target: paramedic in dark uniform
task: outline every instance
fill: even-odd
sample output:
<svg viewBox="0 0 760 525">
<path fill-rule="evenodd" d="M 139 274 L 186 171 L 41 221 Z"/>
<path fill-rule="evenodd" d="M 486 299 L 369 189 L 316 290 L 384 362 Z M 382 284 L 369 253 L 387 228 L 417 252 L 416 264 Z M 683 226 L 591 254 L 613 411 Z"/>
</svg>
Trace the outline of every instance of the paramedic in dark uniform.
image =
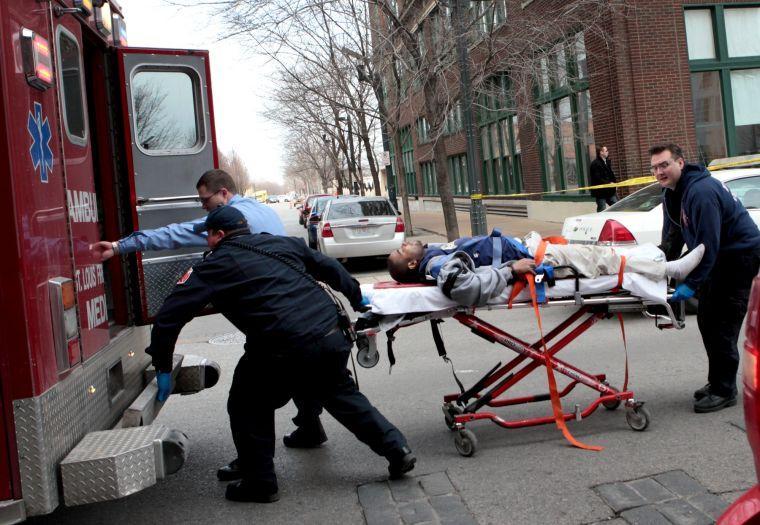
<svg viewBox="0 0 760 525">
<path fill-rule="evenodd" d="M 241 479 L 228 485 L 225 497 L 237 501 L 273 502 L 279 498 L 273 461 L 275 444 L 274 412 L 298 394 L 314 399 L 376 453 L 388 459 L 390 477 L 399 477 L 413 468 L 416 460 L 402 434 L 358 390 L 346 367 L 352 344 L 335 301 L 318 280 L 343 293 L 355 309 L 361 309 L 362 298 L 359 285 L 338 262 L 308 248 L 302 239 L 264 234 L 251 234 L 240 211 L 229 205 L 213 210 L 199 227 L 208 231 L 208 245 L 212 250 L 175 288 L 158 313 L 152 332 L 149 352 L 158 373 L 159 401 L 170 393 L 170 374 L 173 350 L 182 327 L 210 303 L 247 336 L 245 351 L 234 372 L 228 402 L 231 431 L 238 456 L 235 471 Z"/>
<path fill-rule="evenodd" d="M 699 290 L 698 324 L 708 358 L 708 384 L 694 392 L 694 411 L 700 413 L 711 412 L 735 405 L 737 396 L 736 379 L 739 362 L 737 343 L 742 323 L 746 312 L 752 280 L 757 274 L 760 266 L 760 231 L 744 207 L 729 190 L 703 167 L 686 164 L 680 147 L 674 144 L 650 147 L 652 172 L 663 189 L 663 242 L 670 243 L 669 254 L 680 253 L 684 242 L 689 249 L 704 243 L 705 252 L 700 263 L 675 290 L 672 300 L 688 300 Z"/>
<path fill-rule="evenodd" d="M 252 233 L 268 233 L 274 235 L 286 235 L 285 227 L 277 214 L 272 208 L 253 199 L 239 195 L 235 181 L 225 170 L 213 169 L 205 172 L 196 183 L 198 197 L 204 210 L 210 212 L 222 205 L 232 206 L 242 212 Z M 206 230 L 196 231 L 195 226 L 204 222 L 205 216 L 188 222 L 170 224 L 162 227 L 137 231 L 117 241 L 101 241 L 90 245 L 90 250 L 97 261 L 106 261 L 115 255 L 132 253 L 136 251 L 176 249 L 177 248 L 207 246 Z M 308 448 L 319 446 L 327 440 L 319 418 L 322 410 L 319 404 L 308 398 L 295 398 L 294 402 L 299 410 L 293 421 L 297 426 L 295 431 L 282 438 L 287 447 Z M 218 470 L 219 480 L 229 480 L 236 479 L 235 462 Z"/>
</svg>

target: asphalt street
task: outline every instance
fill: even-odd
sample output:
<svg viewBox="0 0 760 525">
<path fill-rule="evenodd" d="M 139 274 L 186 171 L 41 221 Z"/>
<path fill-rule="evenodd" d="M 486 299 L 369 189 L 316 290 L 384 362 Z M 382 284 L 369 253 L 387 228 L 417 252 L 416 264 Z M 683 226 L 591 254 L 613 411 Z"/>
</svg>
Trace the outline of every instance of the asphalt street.
<svg viewBox="0 0 760 525">
<path fill-rule="evenodd" d="M 474 457 L 460 457 L 441 413 L 442 395 L 457 391 L 449 366 L 438 357 L 427 323 L 398 331 L 395 343 L 396 364 L 390 374 L 383 336 L 377 341 L 383 357 L 373 369 L 357 368 L 360 387 L 367 396 L 406 435 L 419 460 L 412 476 L 435 475 L 447 477 L 473 521 L 482 524 L 558 524 L 625 523 L 616 513 L 604 487 L 612 483 L 679 473 L 726 505 L 756 482 L 752 456 L 745 436 L 742 404 L 713 414 L 693 414 L 691 392 L 705 383 L 706 361 L 695 318 L 689 317 L 685 330 L 657 330 L 652 321 L 633 315 L 624 318 L 629 352 L 630 387 L 652 413 L 651 427 L 643 432 L 633 431 L 627 424 L 623 407 L 611 412 L 601 408 L 585 420 L 568 423 L 573 435 L 587 443 L 605 447 L 598 453 L 570 447 L 554 425 L 508 430 L 484 420 L 468 424 L 480 443 Z M 323 418 L 329 441 L 318 450 L 286 450 L 280 437 L 294 428 L 290 420 L 296 412 L 291 403 L 278 412 L 276 462 L 282 500 L 273 504 L 238 504 L 224 500 L 225 484 L 216 481 L 215 470 L 236 456 L 228 428 L 226 397 L 235 363 L 242 353 L 242 342 L 232 326 L 218 315 L 193 320 L 182 333 L 177 353 L 202 355 L 218 362 L 224 370 L 218 386 L 193 396 L 172 396 L 157 421 L 187 433 L 192 443 L 188 459 L 182 470 L 145 491 L 117 501 L 60 510 L 33 523 L 69 524 L 278 523 L 361 524 L 369 520 L 361 488 L 386 480 L 386 461 L 371 452 L 327 414 Z M 588 372 L 606 373 L 612 386 L 622 385 L 625 360 L 618 321 L 604 319 L 560 353 L 561 358 Z M 450 356 L 460 377 L 468 386 L 496 364 L 511 359 L 516 354 L 477 337 L 453 320 L 447 320 L 441 328 Z M 537 339 L 536 321 L 531 309 L 486 312 L 481 317 L 525 340 Z M 500 415 L 512 419 L 551 415 L 550 404 L 543 402 L 498 409 Z M 366 261 L 348 267 L 361 282 L 384 279 L 384 262 Z M 546 374 L 541 367 L 518 385 L 517 395 L 546 392 Z M 298 225 L 296 211 L 286 203 L 275 204 L 290 234 L 304 236 L 306 231 Z M 567 408 L 590 403 L 598 394 L 578 386 L 562 403 Z M 568 308 L 544 309 L 544 326 L 552 326 L 571 313 Z M 440 514 L 430 522 L 447 523 L 446 512 Z M 256 417 L 256 405 L 250 407 L 251 417 Z"/>
</svg>

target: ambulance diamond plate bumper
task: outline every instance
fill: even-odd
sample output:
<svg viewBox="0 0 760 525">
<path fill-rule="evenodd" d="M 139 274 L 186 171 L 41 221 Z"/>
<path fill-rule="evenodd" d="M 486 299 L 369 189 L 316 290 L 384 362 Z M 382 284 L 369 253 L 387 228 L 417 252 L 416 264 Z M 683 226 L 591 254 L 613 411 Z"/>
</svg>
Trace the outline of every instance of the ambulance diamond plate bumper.
<svg viewBox="0 0 760 525">
<path fill-rule="evenodd" d="M 115 499 L 132 494 L 152 485 L 164 475 L 163 458 L 161 443 L 170 436 L 171 432 L 168 428 L 160 425 L 93 432 L 87 435 L 61 463 L 61 472 L 65 505 L 71 506 Z"/>
<path fill-rule="evenodd" d="M 14 400 L 13 404 L 17 446 L 23 498 L 27 516 L 51 513 L 59 505 L 58 464 L 88 431 L 110 428 L 132 400 L 144 387 L 143 372 L 151 359 L 145 354 L 133 350 L 145 348 L 149 341 L 148 329 L 131 327 L 122 331 L 109 345 L 94 357 L 72 371 L 67 378 L 37 397 Z M 124 378 L 124 393 L 115 399 L 109 399 L 107 381 L 109 368 L 118 361 L 122 361 Z"/>
</svg>

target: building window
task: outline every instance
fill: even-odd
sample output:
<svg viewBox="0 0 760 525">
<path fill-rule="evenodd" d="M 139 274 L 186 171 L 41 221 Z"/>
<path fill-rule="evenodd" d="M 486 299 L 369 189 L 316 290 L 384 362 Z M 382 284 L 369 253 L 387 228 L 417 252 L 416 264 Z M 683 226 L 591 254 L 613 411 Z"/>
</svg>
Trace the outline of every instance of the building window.
<svg viewBox="0 0 760 525">
<path fill-rule="evenodd" d="M 537 80 L 536 93 L 538 104 L 542 164 L 545 190 L 552 191 L 577 188 L 583 186 L 590 163 L 595 156 L 595 143 L 593 135 L 593 119 L 588 84 L 587 58 L 583 34 L 578 34 L 568 41 L 554 46 L 546 58 L 542 60 Z"/>
<path fill-rule="evenodd" d="M 444 134 L 455 134 L 459 132 L 463 129 L 463 117 L 461 103 L 457 101 L 447 115 L 444 125 Z"/>
<path fill-rule="evenodd" d="M 722 97 L 719 72 L 715 71 L 692 73 L 691 78 L 693 110 L 695 120 L 697 141 L 700 159 L 708 159 L 723 158 L 727 156 L 726 144 L 724 128 L 723 102 Z"/>
<path fill-rule="evenodd" d="M 406 184 L 407 195 L 418 195 L 414 159 L 414 154 L 411 130 L 410 126 L 400 129 L 400 139 L 402 147 L 402 158 L 404 169 L 404 173 Z"/>
<path fill-rule="evenodd" d="M 715 50 L 711 9 L 691 9 L 685 11 L 685 22 L 687 37 L 688 56 L 690 60 L 711 59 L 715 58 Z"/>
<path fill-rule="evenodd" d="M 418 143 L 426 143 L 430 141 L 430 126 L 428 122 L 425 117 L 421 117 L 417 119 L 416 123 L 418 138 Z"/>
<path fill-rule="evenodd" d="M 699 161 L 706 164 L 717 158 L 758 153 L 760 149 L 760 110 L 757 102 L 760 92 L 760 4 L 736 6 L 726 5 L 686 9 L 684 13 L 691 72 L 692 102 L 695 121 Z"/>
<path fill-rule="evenodd" d="M 751 57 L 760 55 L 760 35 L 758 31 L 760 28 L 760 7 L 735 7 L 725 9 L 725 26 L 728 56 L 732 58 L 743 57 Z"/>
<path fill-rule="evenodd" d="M 469 188 L 467 170 L 467 154 L 461 154 L 448 157 L 448 169 L 450 177 L 451 188 L 454 195 L 469 195 Z"/>
<path fill-rule="evenodd" d="M 480 132 L 481 156 L 483 160 L 483 170 L 484 194 L 505 194 L 518 192 L 522 186 L 521 179 L 520 144 L 517 133 L 519 128 L 510 92 L 508 75 L 502 73 L 487 80 L 479 96 L 480 114 Z"/>
<path fill-rule="evenodd" d="M 507 13 L 505 0 L 473 0 L 470 5 L 473 19 L 478 31 L 485 34 L 491 33 L 497 27 L 505 22 L 507 17 Z"/>
<path fill-rule="evenodd" d="M 432 161 L 429 161 L 420 163 L 420 170 L 422 175 L 424 195 L 430 196 L 438 194 L 435 163 Z"/>
</svg>

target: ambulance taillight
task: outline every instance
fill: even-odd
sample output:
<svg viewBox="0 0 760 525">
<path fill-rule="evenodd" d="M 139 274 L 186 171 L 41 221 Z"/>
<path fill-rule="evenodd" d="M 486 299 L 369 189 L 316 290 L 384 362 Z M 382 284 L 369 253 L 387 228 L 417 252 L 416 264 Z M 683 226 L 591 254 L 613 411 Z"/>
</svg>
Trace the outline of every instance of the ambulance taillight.
<svg viewBox="0 0 760 525">
<path fill-rule="evenodd" d="M 21 33 L 21 39 L 23 62 L 26 79 L 29 84 L 35 88 L 43 91 L 53 86 L 53 80 L 52 53 L 50 44 L 46 39 L 26 28 L 22 28 Z"/>
<path fill-rule="evenodd" d="M 71 354 L 77 353 L 70 348 L 78 344 L 78 329 L 74 282 L 71 278 L 58 277 L 48 280 L 48 285 L 52 325 L 56 359 L 59 371 L 68 369 L 71 364 Z"/>
</svg>

